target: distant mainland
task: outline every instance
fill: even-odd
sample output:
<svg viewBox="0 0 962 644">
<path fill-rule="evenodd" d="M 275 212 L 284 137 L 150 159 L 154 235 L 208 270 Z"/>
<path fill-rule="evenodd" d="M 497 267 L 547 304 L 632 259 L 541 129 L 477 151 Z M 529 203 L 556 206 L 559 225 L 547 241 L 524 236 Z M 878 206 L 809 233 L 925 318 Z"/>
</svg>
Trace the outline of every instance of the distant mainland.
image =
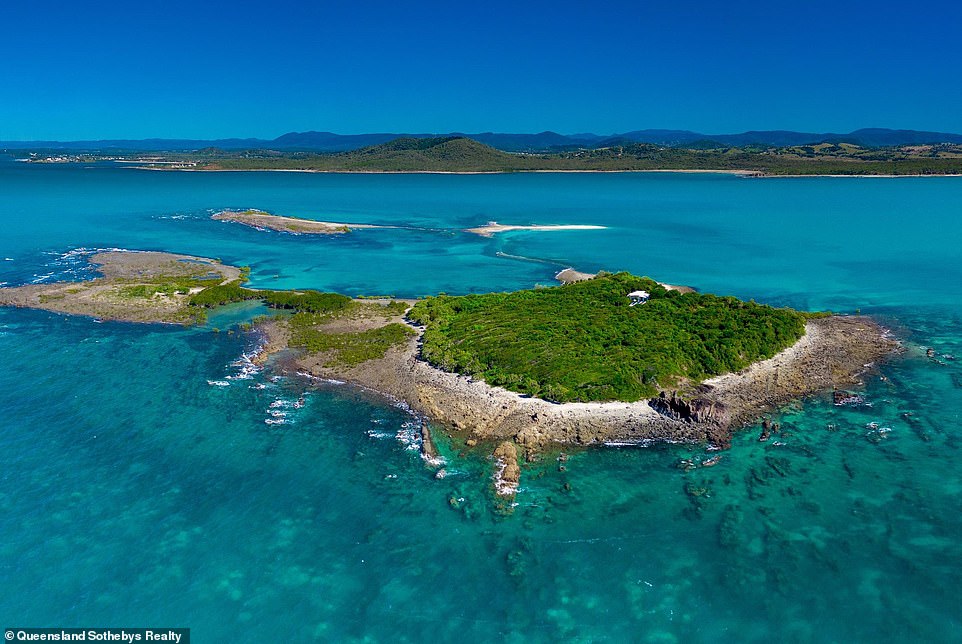
<svg viewBox="0 0 962 644">
<path fill-rule="evenodd" d="M 194 151 L 138 152 L 123 151 L 71 153 L 30 150 L 13 151 L 14 156 L 29 163 L 86 163 L 111 162 L 141 169 L 173 171 L 248 171 L 263 170 L 342 173 L 457 173 L 674 171 L 679 172 L 722 172 L 750 176 L 885 176 L 962 175 L 962 143 L 919 144 L 869 148 L 853 143 L 837 142 L 784 146 L 743 145 L 738 147 L 707 139 L 673 146 L 620 140 L 600 143 L 601 147 L 563 147 L 552 151 L 524 152 L 500 150 L 462 135 L 430 138 L 405 137 L 354 150 L 329 152 L 260 149 L 229 150 L 211 147 Z"/>
</svg>

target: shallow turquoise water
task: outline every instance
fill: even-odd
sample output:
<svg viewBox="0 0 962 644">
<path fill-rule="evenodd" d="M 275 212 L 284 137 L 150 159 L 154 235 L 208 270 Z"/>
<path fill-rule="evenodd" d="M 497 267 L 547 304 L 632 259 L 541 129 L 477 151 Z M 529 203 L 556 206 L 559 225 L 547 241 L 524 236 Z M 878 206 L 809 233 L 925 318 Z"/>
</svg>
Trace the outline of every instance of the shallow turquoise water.
<svg viewBox="0 0 962 644">
<path fill-rule="evenodd" d="M 419 421 L 390 403 L 347 387 L 271 379 L 270 372 L 248 373 L 240 358 L 254 343 L 246 334 L 105 323 L 32 311 L 0 309 L 0 349 L 8 367 L 0 375 L 0 577 L 0 621 L 5 625 L 188 625 L 199 640 L 542 641 L 942 641 L 959 639 L 960 620 L 954 590 L 962 581 L 962 478 L 959 411 L 962 392 L 962 356 L 962 179 L 741 179 L 723 176 L 643 175 L 367 176 L 266 173 L 156 173 L 104 167 L 42 167 L 0 162 L 0 283 L 84 277 L 83 248 L 147 248 L 201 254 L 252 267 L 254 284 L 399 295 L 510 289 L 549 282 L 558 267 L 627 269 L 668 281 L 778 304 L 872 313 L 891 326 L 910 348 L 866 384 L 867 407 L 838 408 L 822 395 L 781 411 L 779 442 L 757 443 L 757 431 L 744 431 L 715 467 L 685 468 L 683 461 L 707 458 L 701 448 L 596 449 L 574 453 L 562 473 L 553 458 L 526 467 L 517 507 L 504 509 L 492 497 L 488 463 L 442 438 L 449 476 L 440 481 L 409 444 Z M 209 220 L 209 209 L 256 206 L 283 214 L 413 226 L 430 230 L 368 230 L 332 239 L 266 233 Z M 485 240 L 456 230 L 493 219 L 506 223 L 588 223 L 609 226 L 604 231 L 516 232 Z M 211 325 L 225 328 L 248 313 L 235 310 Z M 935 347 L 937 360 L 926 358 L 918 346 Z"/>
</svg>

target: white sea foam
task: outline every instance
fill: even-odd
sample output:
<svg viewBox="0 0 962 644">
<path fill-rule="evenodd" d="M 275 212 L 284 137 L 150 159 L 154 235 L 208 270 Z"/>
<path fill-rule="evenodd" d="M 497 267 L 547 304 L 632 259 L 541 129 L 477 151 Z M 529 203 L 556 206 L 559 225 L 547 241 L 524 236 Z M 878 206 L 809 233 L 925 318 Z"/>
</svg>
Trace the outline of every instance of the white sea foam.
<svg viewBox="0 0 962 644">
<path fill-rule="evenodd" d="M 31 283 L 35 284 L 42 283 L 46 281 L 55 275 L 55 272 L 50 272 L 43 275 L 35 276 L 35 279 L 31 280 Z"/>
<path fill-rule="evenodd" d="M 238 358 L 230 363 L 228 366 L 237 368 L 237 372 L 226 377 L 230 380 L 249 380 L 263 369 L 253 361 L 264 351 L 264 345 L 260 344 L 252 350 L 244 353 Z"/>
<path fill-rule="evenodd" d="M 97 273 L 96 267 L 89 262 L 90 256 L 103 252 L 138 252 L 119 248 L 95 248 L 79 247 L 63 252 L 50 251 L 43 254 L 52 258 L 43 265 L 47 268 L 55 269 L 47 274 L 35 275 L 31 283 L 44 283 L 49 280 L 58 281 L 65 279 L 85 279 Z M 13 258 L 5 258 L 6 261 L 13 261 Z"/>
<path fill-rule="evenodd" d="M 402 423 L 400 427 L 394 435 L 397 440 L 409 451 L 423 451 L 423 424 L 426 419 L 415 411 L 404 401 L 383 392 L 362 385 L 354 384 L 358 389 L 375 393 L 391 401 L 394 407 L 407 413 L 412 419 Z M 346 384 L 344 381 L 322 378 L 306 372 L 298 371 L 298 375 L 305 377 L 314 382 L 321 382 L 329 384 L 342 385 Z M 422 454 L 422 458 L 431 465 L 441 466 L 446 462 L 440 457 L 430 457 Z M 368 435 L 374 437 L 380 437 L 373 433 L 376 430 L 369 430 Z M 372 419 L 372 422 L 379 424 L 385 421 L 378 419 Z"/>
<path fill-rule="evenodd" d="M 650 439 L 646 438 L 633 441 L 606 441 L 602 444 L 608 447 L 649 447 L 656 444 L 683 444 L 683 441 L 679 441 L 667 439 Z M 709 446 L 709 450 L 710 452 L 713 446 Z"/>
<path fill-rule="evenodd" d="M 319 382 L 327 384 L 338 385 L 343 385 L 347 383 L 345 381 L 327 378 L 323 378 L 303 371 L 294 372 L 299 376 L 306 378 L 314 382 Z"/>
<path fill-rule="evenodd" d="M 224 380 L 212 380 L 208 379 L 207 382 L 209 386 L 225 387 L 230 386 L 230 383 Z"/>
<path fill-rule="evenodd" d="M 403 422 L 395 435 L 396 439 L 408 450 L 420 450 L 422 445 L 422 437 L 420 423 L 413 420 Z"/>
<path fill-rule="evenodd" d="M 501 496 L 512 496 L 516 495 L 518 491 L 518 484 L 504 480 L 503 475 L 508 464 L 499 458 L 496 462 L 496 471 L 492 477 L 494 482 L 494 486 L 497 494 Z"/>
<path fill-rule="evenodd" d="M 429 465 L 433 467 L 443 467 L 447 463 L 445 459 L 441 456 L 437 455 L 431 456 L 422 452 L 421 456 L 424 461 Z"/>
</svg>

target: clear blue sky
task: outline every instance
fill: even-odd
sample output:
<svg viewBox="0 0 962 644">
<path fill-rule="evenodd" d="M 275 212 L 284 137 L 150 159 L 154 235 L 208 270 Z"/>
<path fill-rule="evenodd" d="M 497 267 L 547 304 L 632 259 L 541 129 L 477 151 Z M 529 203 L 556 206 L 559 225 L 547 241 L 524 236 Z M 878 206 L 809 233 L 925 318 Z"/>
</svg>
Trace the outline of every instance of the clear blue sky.
<svg viewBox="0 0 962 644">
<path fill-rule="evenodd" d="M 609 133 L 648 128 L 674 128 L 721 134 L 759 128 L 846 132 L 863 126 L 962 131 L 962 2 L 764 1 L 500 1 L 384 2 L 260 1 L 4 0 L 0 8 L 0 140 L 171 137 L 208 138 L 235 136 L 272 138 L 287 131 L 326 130 L 337 132 L 557 131 Z"/>
</svg>

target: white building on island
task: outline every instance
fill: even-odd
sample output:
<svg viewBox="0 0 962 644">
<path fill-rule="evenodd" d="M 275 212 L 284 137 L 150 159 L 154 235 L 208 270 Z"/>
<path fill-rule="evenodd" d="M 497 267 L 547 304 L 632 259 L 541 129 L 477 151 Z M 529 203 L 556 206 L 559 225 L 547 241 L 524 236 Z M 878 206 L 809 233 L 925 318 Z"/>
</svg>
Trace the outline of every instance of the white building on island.
<svg viewBox="0 0 962 644">
<path fill-rule="evenodd" d="M 627 295 L 630 300 L 630 306 L 634 306 L 638 304 L 642 304 L 646 302 L 650 299 L 650 293 L 646 291 L 640 290 L 635 291 L 631 292 Z"/>
</svg>

